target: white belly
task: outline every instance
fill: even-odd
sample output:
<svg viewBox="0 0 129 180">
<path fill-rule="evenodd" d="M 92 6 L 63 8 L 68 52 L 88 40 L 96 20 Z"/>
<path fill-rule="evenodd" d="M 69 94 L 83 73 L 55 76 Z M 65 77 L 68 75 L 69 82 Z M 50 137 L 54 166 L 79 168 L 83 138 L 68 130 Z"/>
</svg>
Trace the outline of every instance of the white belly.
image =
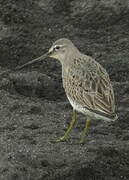
<svg viewBox="0 0 129 180">
<path fill-rule="evenodd" d="M 67 96 L 68 99 L 73 108 L 73 109 L 86 115 L 94 119 L 102 119 L 106 121 L 113 121 L 113 120 L 107 117 L 103 116 L 100 115 L 93 112 L 92 112 L 84 107 L 82 105 L 78 104 L 69 97 Z"/>
</svg>

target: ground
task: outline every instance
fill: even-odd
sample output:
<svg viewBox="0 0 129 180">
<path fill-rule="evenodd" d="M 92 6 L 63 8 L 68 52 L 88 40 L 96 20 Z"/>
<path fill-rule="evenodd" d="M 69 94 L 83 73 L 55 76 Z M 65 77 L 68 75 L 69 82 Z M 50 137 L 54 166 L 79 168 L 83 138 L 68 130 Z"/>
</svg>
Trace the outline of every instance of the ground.
<svg viewBox="0 0 129 180">
<path fill-rule="evenodd" d="M 22 1 L 10 0 L 0 0 L 0 96 L 0 180 L 83 180 L 129 180 L 129 80 L 129 19 L 128 0 L 123 2 L 116 0 L 108 2 L 105 0 L 91 0 L 84 1 L 70 0 L 26 0 Z M 14 72 L 13 68 L 30 60 L 41 55 L 46 52 L 53 42 L 62 37 L 70 38 L 82 52 L 93 57 L 107 69 L 113 84 L 117 106 L 116 111 L 119 117 L 117 121 L 108 123 L 101 120 L 91 122 L 91 127 L 85 143 L 83 146 L 79 144 L 80 133 L 84 127 L 86 117 L 78 113 L 78 123 L 71 133 L 71 139 L 67 142 L 57 143 L 53 144 L 52 140 L 63 135 L 71 119 L 71 115 L 72 109 L 66 97 L 62 86 L 61 73 L 61 66 L 59 62 L 48 58 L 43 62 L 24 69 L 18 72 Z M 2 73 L 7 71 L 8 69 L 10 73 Z"/>
</svg>

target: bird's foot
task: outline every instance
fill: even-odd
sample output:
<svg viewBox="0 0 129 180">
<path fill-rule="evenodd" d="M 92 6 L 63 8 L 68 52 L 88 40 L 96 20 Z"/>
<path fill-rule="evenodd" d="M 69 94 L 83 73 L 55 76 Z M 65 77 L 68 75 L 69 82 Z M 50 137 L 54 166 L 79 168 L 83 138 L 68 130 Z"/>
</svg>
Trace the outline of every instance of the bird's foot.
<svg viewBox="0 0 129 180">
<path fill-rule="evenodd" d="M 86 144 L 85 143 L 85 136 L 82 136 L 80 139 L 79 143 L 82 145 Z"/>
<path fill-rule="evenodd" d="M 54 140 L 55 143 L 60 142 L 68 141 L 69 140 L 69 136 L 65 135 L 61 137 L 56 140 Z"/>
<path fill-rule="evenodd" d="M 82 145 L 84 145 L 85 144 L 85 140 L 84 139 L 80 139 L 80 142 L 78 142 Z"/>
</svg>

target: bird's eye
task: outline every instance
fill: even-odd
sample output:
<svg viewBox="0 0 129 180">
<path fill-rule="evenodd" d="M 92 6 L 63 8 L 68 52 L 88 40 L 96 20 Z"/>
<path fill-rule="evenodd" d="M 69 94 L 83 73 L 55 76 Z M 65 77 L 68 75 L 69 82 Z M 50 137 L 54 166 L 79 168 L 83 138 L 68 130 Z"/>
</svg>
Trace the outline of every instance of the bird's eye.
<svg viewBox="0 0 129 180">
<path fill-rule="evenodd" d="M 55 46 L 54 48 L 55 50 L 59 50 L 60 48 L 60 46 Z"/>
</svg>

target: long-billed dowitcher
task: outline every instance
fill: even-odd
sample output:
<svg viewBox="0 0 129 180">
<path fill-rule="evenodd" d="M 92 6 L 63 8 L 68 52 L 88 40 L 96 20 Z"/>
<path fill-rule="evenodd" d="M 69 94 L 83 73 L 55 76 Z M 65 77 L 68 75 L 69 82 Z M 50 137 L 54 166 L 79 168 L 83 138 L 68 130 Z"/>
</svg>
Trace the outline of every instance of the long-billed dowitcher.
<svg viewBox="0 0 129 180">
<path fill-rule="evenodd" d="M 59 60 L 62 66 L 62 72 L 63 86 L 65 90 L 68 99 L 73 108 L 72 120 L 67 130 L 63 136 L 56 140 L 56 142 L 65 141 L 70 137 L 68 135 L 71 130 L 76 122 L 76 111 L 80 112 L 87 116 L 86 120 L 86 124 L 84 129 L 81 135 L 80 143 L 84 143 L 85 137 L 88 132 L 89 125 L 91 119 L 101 119 L 107 121 L 113 121 L 117 119 L 117 116 L 115 112 L 115 105 L 113 88 L 108 74 L 104 68 L 97 62 L 91 57 L 81 53 L 69 39 L 63 38 L 54 42 L 52 46 L 46 54 L 23 65 L 16 68 L 16 69 L 20 69 L 26 66 L 31 64 L 42 60 L 47 57 L 55 58 Z"/>
</svg>

